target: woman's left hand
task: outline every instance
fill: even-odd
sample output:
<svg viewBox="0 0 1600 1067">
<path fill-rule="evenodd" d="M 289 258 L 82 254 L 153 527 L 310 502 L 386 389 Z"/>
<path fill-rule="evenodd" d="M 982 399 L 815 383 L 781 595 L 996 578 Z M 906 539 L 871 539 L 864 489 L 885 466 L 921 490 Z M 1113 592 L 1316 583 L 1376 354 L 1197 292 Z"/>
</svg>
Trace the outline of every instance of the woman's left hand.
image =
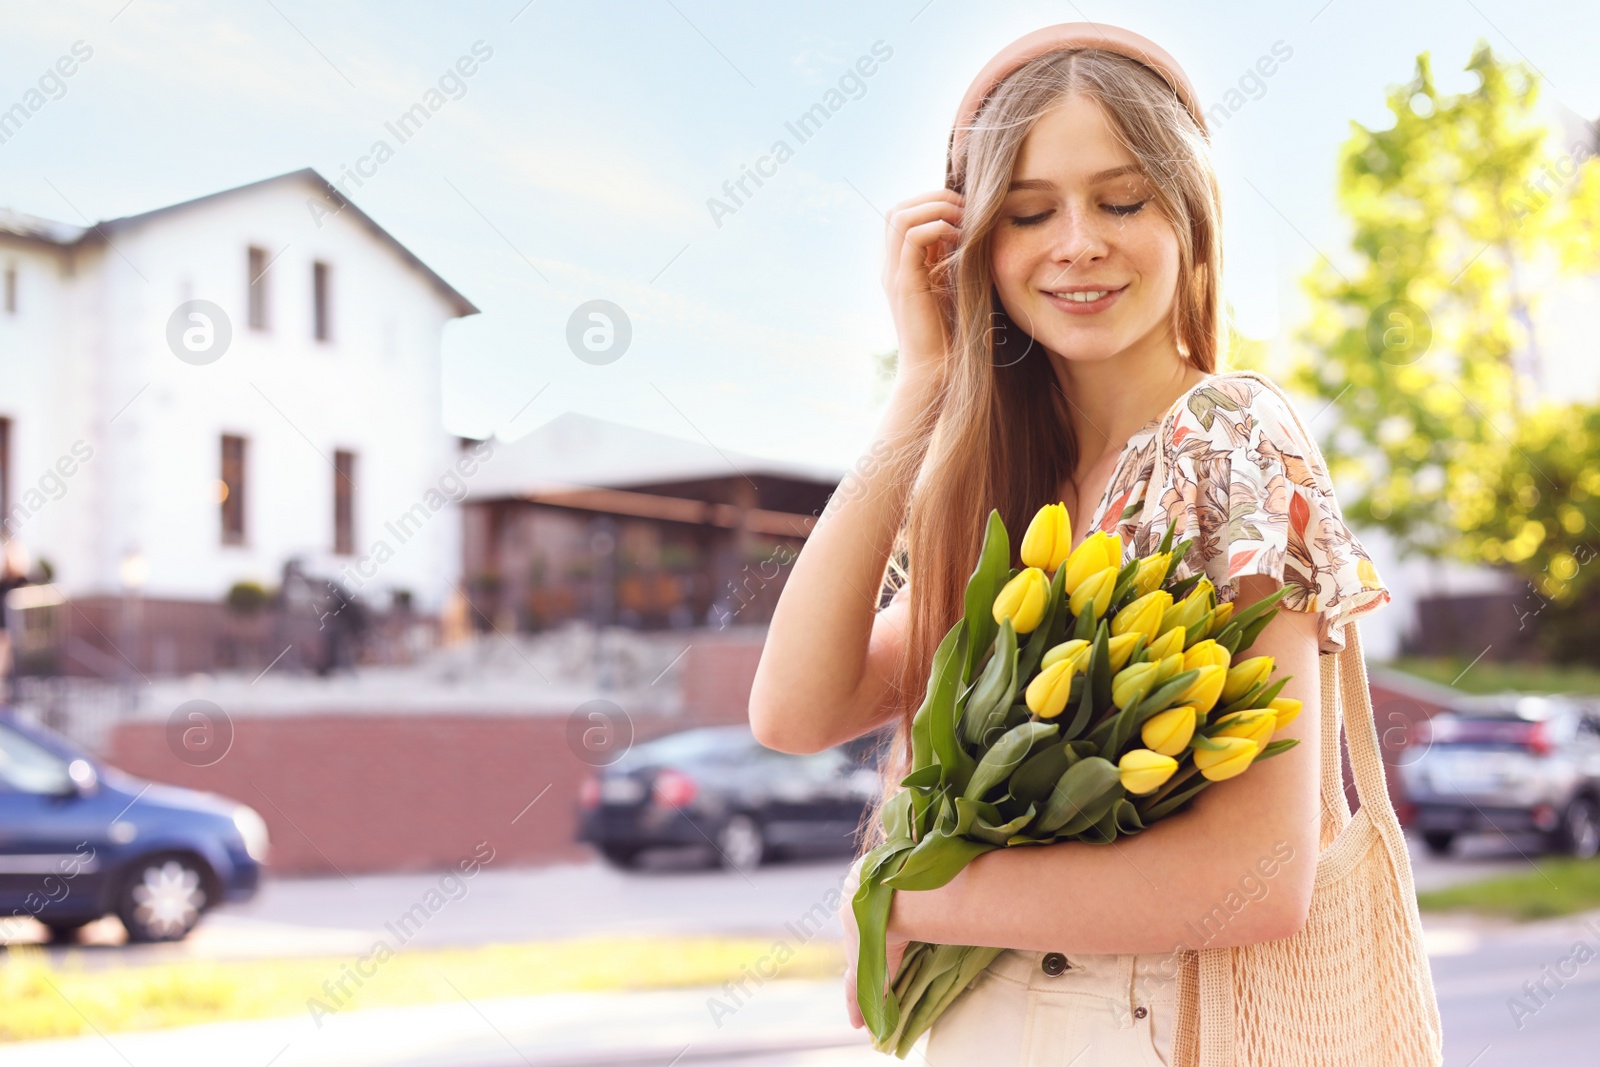
<svg viewBox="0 0 1600 1067">
<path fill-rule="evenodd" d="M 858 1004 L 857 981 L 857 965 L 860 935 L 853 911 L 853 898 L 859 886 L 859 874 L 863 857 L 852 864 L 843 884 L 843 898 L 838 915 L 844 934 L 845 964 L 844 987 L 848 1016 L 852 1027 L 860 1029 L 866 1026 Z M 891 987 L 911 939 L 900 934 L 892 928 L 892 923 L 886 934 L 887 964 L 886 973 Z"/>
</svg>

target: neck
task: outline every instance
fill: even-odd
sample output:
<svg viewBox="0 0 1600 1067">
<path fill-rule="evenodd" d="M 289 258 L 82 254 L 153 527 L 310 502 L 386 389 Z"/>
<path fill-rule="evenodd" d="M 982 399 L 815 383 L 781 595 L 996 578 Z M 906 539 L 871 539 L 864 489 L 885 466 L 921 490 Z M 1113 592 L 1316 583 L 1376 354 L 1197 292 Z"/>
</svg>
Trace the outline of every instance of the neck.
<svg viewBox="0 0 1600 1067">
<path fill-rule="evenodd" d="M 1208 375 L 1179 354 L 1172 334 L 1168 331 L 1100 360 L 1075 360 L 1054 356 L 1052 364 L 1059 384 L 1070 401 L 1069 414 L 1083 466 L 1088 466 L 1110 449 L 1121 447 L 1133 434 L 1161 415 L 1181 395 Z"/>
</svg>

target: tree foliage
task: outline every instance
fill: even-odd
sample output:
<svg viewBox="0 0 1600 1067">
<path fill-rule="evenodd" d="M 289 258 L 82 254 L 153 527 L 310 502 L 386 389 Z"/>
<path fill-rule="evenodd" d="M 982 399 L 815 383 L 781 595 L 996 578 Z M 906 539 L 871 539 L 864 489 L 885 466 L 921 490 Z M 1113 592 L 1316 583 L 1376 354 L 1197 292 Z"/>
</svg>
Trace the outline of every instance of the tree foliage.
<svg viewBox="0 0 1600 1067">
<path fill-rule="evenodd" d="M 1419 54 L 1413 79 L 1388 91 L 1389 128 L 1371 130 L 1355 122 L 1340 155 L 1338 197 L 1352 225 L 1352 265 L 1319 264 L 1304 280 L 1314 308 L 1300 338 L 1312 351 L 1290 377 L 1296 387 L 1338 406 L 1344 428 L 1324 451 L 1332 470 L 1350 475 L 1361 490 L 1341 504 L 1347 519 L 1382 527 L 1395 537 L 1402 553 L 1510 566 L 1553 601 L 1568 602 L 1600 567 L 1584 568 L 1600 541 L 1600 474 L 1593 459 L 1600 444 L 1600 415 L 1592 405 L 1537 396 L 1539 280 L 1559 272 L 1592 273 L 1600 262 L 1600 170 L 1591 141 L 1562 145 L 1553 129 L 1537 116 L 1538 76 L 1525 65 L 1502 62 L 1481 42 L 1466 67 L 1478 84 L 1459 94 L 1439 90 L 1428 53 Z"/>
</svg>

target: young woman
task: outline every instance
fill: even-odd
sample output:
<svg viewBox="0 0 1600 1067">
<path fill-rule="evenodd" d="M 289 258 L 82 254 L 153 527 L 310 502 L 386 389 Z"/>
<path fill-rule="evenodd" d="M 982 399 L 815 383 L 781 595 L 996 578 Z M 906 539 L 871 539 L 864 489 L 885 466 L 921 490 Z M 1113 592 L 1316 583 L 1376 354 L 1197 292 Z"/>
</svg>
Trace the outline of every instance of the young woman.
<svg viewBox="0 0 1600 1067">
<path fill-rule="evenodd" d="M 988 852 L 940 890 L 896 892 L 889 923 L 891 977 L 909 940 L 1006 948 L 933 1027 L 925 1053 L 931 1065 L 1170 1064 L 1177 1025 L 1173 980 L 1180 951 L 1287 937 L 1306 921 L 1318 852 L 1329 837 L 1319 801 L 1319 656 L 1344 648 L 1343 623 L 1389 600 L 1368 557 L 1343 521 L 1318 450 L 1270 379 L 1217 369 L 1222 339 L 1219 202 L 1202 113 L 1183 71 L 1153 42 L 1110 27 L 1073 24 L 1038 30 L 998 54 L 972 84 L 952 135 L 947 188 L 902 201 L 889 217 L 884 282 L 900 341 L 898 374 L 878 431 L 889 459 L 860 469 L 856 491 L 838 496 L 799 554 L 776 609 L 751 696 L 751 725 L 767 747 L 812 753 L 893 723 L 884 798 L 898 789 L 909 759 L 909 731 L 938 641 L 958 616 L 989 508 L 997 508 L 1016 541 L 1039 505 L 1065 502 L 1075 546 L 1096 529 L 1119 534 L 1128 554 L 1149 555 L 1173 518 L 1176 540 L 1195 538 L 1177 576 L 1203 571 L 1240 609 L 1285 583 L 1293 587 L 1250 653 L 1272 656 L 1304 712 L 1279 734 L 1301 744 L 1246 775 L 1198 795 L 1189 810 L 1109 847 L 1073 842 Z M 857 1027 L 853 867 L 839 915 L 847 933 L 846 1009 Z M 886 572 L 909 574 L 881 611 Z"/>
</svg>

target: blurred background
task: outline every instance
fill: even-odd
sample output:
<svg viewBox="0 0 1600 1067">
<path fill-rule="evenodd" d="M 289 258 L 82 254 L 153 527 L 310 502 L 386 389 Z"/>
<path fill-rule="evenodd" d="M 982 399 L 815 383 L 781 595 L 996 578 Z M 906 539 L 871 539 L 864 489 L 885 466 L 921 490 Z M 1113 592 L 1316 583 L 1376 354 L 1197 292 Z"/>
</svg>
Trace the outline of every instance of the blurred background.
<svg viewBox="0 0 1600 1067">
<path fill-rule="evenodd" d="M 862 470 L 897 357 L 879 277 L 886 210 L 941 183 L 949 121 L 971 76 L 1002 45 L 1043 24 L 1104 19 L 1161 41 L 1185 66 L 1206 103 L 1224 193 L 1231 366 L 1264 370 L 1293 394 L 1329 461 L 1342 505 L 1395 600 L 1361 624 L 1392 797 L 1407 829 L 1451 1063 L 1589 1062 L 1600 954 L 1600 526 L 1600 165 L 1599 15 L 1567 6 L 1474 0 L 1396 6 L 1349 0 L 1289 4 L 825 2 L 783 9 L 710 1 L 423 3 L 6 2 L 0 42 L 0 942 L 0 1063 L 878 1063 L 844 1015 L 838 891 L 876 775 L 879 736 L 806 757 L 756 746 L 745 707 L 767 620 L 817 513 Z"/>
</svg>

